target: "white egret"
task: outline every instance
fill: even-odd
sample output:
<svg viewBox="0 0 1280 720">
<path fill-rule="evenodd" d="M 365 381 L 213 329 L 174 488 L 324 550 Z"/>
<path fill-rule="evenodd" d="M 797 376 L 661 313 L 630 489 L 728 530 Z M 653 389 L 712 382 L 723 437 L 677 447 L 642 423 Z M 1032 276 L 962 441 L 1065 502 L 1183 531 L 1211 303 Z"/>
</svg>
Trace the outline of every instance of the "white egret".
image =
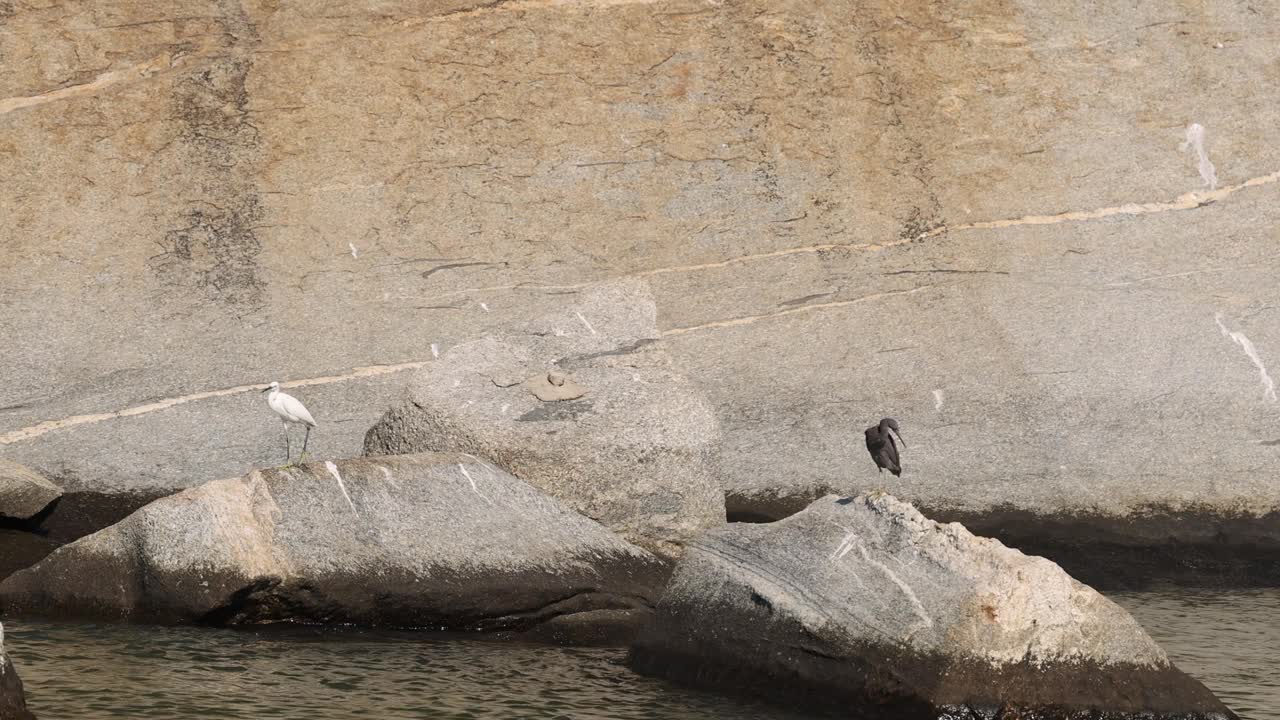
<svg viewBox="0 0 1280 720">
<path fill-rule="evenodd" d="M 311 428 L 317 427 L 317 423 L 301 402 L 294 397 L 279 390 L 279 382 L 273 382 L 261 392 L 269 393 L 267 399 L 269 407 L 281 418 L 284 425 L 286 440 L 286 464 L 288 462 L 291 451 L 289 433 L 289 424 L 294 423 L 304 424 L 307 428 L 303 447 L 299 457 L 299 463 L 304 456 Z"/>
</svg>

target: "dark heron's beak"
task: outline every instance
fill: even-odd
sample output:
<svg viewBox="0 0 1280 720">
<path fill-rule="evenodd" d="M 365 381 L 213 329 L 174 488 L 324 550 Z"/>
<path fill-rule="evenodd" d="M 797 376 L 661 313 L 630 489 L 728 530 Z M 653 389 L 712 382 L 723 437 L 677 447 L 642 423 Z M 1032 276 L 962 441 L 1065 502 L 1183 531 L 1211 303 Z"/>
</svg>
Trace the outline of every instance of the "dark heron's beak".
<svg viewBox="0 0 1280 720">
<path fill-rule="evenodd" d="M 271 388 L 272 387 L 268 386 L 261 391 L 263 393 L 265 393 L 271 390 Z"/>
<path fill-rule="evenodd" d="M 898 443 L 905 447 L 905 441 L 903 441 L 898 425 L 895 421 L 890 420 L 890 422 L 886 423 L 886 429 L 888 433 L 891 433 Z"/>
</svg>

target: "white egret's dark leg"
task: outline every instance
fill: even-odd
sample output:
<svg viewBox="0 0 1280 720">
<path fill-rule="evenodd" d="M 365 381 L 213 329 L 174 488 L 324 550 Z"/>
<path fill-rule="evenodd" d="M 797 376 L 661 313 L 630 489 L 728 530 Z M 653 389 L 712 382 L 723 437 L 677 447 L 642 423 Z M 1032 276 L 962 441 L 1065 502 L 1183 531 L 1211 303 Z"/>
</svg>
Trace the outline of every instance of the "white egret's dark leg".
<svg viewBox="0 0 1280 720">
<path fill-rule="evenodd" d="M 282 422 L 283 427 L 285 432 L 286 444 L 286 464 L 288 464 L 291 456 L 291 452 L 290 441 L 287 422 Z"/>
<path fill-rule="evenodd" d="M 308 425 L 306 428 L 306 434 L 304 438 L 304 444 L 300 455 L 299 462 L 301 462 L 305 457 L 306 449 L 309 438 L 309 434 L 311 427 Z"/>
</svg>

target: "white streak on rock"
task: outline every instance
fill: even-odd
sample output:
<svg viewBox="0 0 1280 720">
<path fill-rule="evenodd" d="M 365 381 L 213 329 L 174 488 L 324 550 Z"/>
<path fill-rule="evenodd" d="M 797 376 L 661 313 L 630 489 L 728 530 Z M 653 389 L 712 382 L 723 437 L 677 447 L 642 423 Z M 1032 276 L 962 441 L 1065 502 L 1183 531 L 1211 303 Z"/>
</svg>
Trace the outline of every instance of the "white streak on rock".
<svg viewBox="0 0 1280 720">
<path fill-rule="evenodd" d="M 589 331 L 593 335 L 598 334 L 592 326 L 582 314 L 581 312 L 575 311 L 575 313 L 578 318 Z"/>
<path fill-rule="evenodd" d="M 325 466 L 327 470 L 336 481 L 344 497 L 354 513 L 358 513 L 346 489 L 337 467 L 332 461 L 326 461 Z"/>
<path fill-rule="evenodd" d="M 353 243 L 349 243 L 350 252 L 353 258 L 358 259 L 359 255 L 358 249 L 354 245 Z"/>
<path fill-rule="evenodd" d="M 0 98 L 0 115 L 24 108 L 64 99 L 92 95 L 109 86 L 148 78 L 172 69 L 183 63 L 184 56 L 163 54 L 152 58 L 140 64 L 100 74 L 89 82 L 62 88 L 33 96 Z M 197 56 L 204 53 L 202 49 L 197 52 Z"/>
<path fill-rule="evenodd" d="M 438 359 L 439 357 L 439 351 L 437 343 L 433 343 L 429 346 L 434 359 L 435 358 Z"/>
<path fill-rule="evenodd" d="M 935 410 L 941 410 L 943 404 L 944 398 L 942 389 L 936 389 L 933 391 L 933 395 L 935 402 Z"/>
<path fill-rule="evenodd" d="M 1276 402 L 1277 396 L 1274 383 L 1253 344 L 1243 333 L 1236 331 L 1231 331 L 1224 325 L 1222 313 L 1215 313 L 1215 321 L 1223 335 L 1228 337 L 1241 346 L 1245 353 L 1258 369 L 1264 389 L 1264 399 Z"/>
<path fill-rule="evenodd" d="M 462 473 L 469 482 L 474 493 L 483 499 L 488 504 L 492 505 L 493 503 L 489 498 L 479 491 L 478 486 L 469 472 L 462 463 L 458 463 L 458 467 Z"/>
<path fill-rule="evenodd" d="M 1196 122 L 1187 127 L 1184 142 L 1180 144 L 1180 151 L 1185 152 L 1192 150 L 1196 153 L 1198 160 L 1198 171 L 1206 186 L 1211 190 L 1216 189 L 1217 180 L 1215 167 L 1209 159 L 1204 145 L 1205 137 L 1205 128 Z"/>
<path fill-rule="evenodd" d="M 910 604 L 920 621 L 921 629 L 929 629 L 933 627 L 933 622 L 926 612 L 923 605 L 912 589 L 884 564 L 870 557 L 865 547 L 859 544 L 858 548 L 865 562 L 880 570 L 892 582 L 899 588 Z M 912 630 L 907 633 L 907 639 L 916 631 Z"/>
<path fill-rule="evenodd" d="M 831 562 L 841 559 L 851 551 L 855 545 L 857 534 L 851 531 L 843 538 L 841 542 L 828 558 Z"/>
<path fill-rule="evenodd" d="M 487 313 L 491 311 L 485 302 L 479 302 L 480 306 L 483 310 L 483 311 Z"/>
</svg>

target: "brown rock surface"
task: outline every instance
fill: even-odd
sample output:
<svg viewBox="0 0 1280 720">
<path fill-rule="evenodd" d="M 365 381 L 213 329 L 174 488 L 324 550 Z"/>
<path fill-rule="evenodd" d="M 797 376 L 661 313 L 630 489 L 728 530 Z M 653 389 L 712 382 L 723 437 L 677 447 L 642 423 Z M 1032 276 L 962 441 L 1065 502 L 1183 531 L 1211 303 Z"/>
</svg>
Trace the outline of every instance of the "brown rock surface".
<svg viewBox="0 0 1280 720">
<path fill-rule="evenodd" d="M 886 413 L 900 419 L 912 440 L 895 493 L 935 510 L 990 518 L 1006 504 L 1031 516 L 1094 517 L 1122 544 L 1185 543 L 1280 549 L 1273 369 L 1280 356 L 1274 235 L 1280 206 L 1280 107 L 1268 91 L 1279 79 L 1278 6 L 1220 1 L 1079 5 L 1022 0 L 832 3 L 587 0 L 386 4 L 84 1 L 0 2 L 0 165 L 2 200 L 0 450 L 74 492 L 164 492 L 278 461 L 277 422 L 251 388 L 273 379 L 314 381 L 293 389 L 321 423 L 310 444 L 318 458 L 357 454 L 363 433 L 430 355 L 518 318 L 535 317 L 589 280 L 642 275 L 653 284 L 669 352 L 709 392 L 725 424 L 732 507 L 778 496 L 793 507 L 831 488 L 849 492 L 879 483 L 858 445 L 857 430 Z M 1202 124 L 1219 185 L 1205 189 L 1195 152 L 1178 150 L 1188 123 Z M 1200 519 L 1146 527 L 1126 520 L 1149 515 Z"/>
</svg>

